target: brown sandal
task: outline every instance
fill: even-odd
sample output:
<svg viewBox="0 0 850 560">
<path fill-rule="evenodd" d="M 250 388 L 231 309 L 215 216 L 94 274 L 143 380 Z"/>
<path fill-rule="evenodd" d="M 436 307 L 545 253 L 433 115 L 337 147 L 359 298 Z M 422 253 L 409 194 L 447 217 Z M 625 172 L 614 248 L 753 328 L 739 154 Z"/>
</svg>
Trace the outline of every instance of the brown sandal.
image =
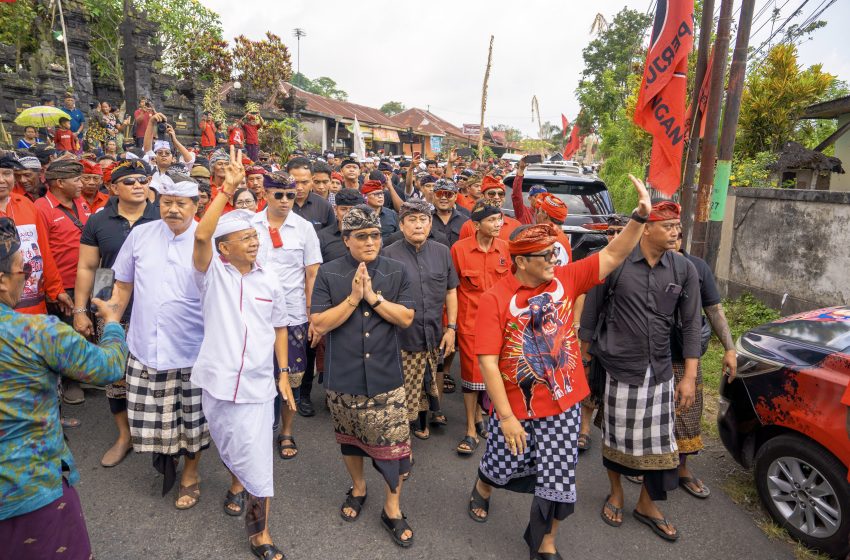
<svg viewBox="0 0 850 560">
<path fill-rule="evenodd" d="M 177 499 L 175 501 L 175 507 L 180 510 L 186 510 L 195 506 L 198 502 L 201 496 L 200 489 L 200 481 L 188 486 L 180 486 Z M 180 505 L 180 500 L 185 497 L 188 497 L 192 499 L 187 505 Z"/>
</svg>

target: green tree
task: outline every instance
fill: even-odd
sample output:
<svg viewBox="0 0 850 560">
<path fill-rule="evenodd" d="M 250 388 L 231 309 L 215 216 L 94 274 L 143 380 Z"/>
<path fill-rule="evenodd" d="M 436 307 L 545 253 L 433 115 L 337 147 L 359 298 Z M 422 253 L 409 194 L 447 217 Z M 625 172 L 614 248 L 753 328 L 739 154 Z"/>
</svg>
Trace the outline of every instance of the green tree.
<svg viewBox="0 0 850 560">
<path fill-rule="evenodd" d="M 275 96 L 278 91 L 280 82 L 289 80 L 291 76 L 291 65 L 289 51 L 280 38 L 270 32 L 266 32 L 266 39 L 253 41 L 242 35 L 236 38 L 233 50 L 233 58 L 234 66 L 241 74 L 242 79 L 253 87 L 256 91 Z"/>
<path fill-rule="evenodd" d="M 204 81 L 210 81 L 217 77 L 220 81 L 227 81 L 231 79 L 233 68 L 233 55 L 227 42 L 210 33 L 205 33 L 197 37 L 187 39 L 182 47 L 184 55 L 175 59 L 173 65 L 173 69 L 176 75 L 182 79 L 190 79 L 197 78 Z"/>
<path fill-rule="evenodd" d="M 518 129 L 509 125 L 503 124 L 497 124 L 489 128 L 493 131 L 505 132 L 506 142 L 520 142 L 523 138 L 522 132 Z"/>
<path fill-rule="evenodd" d="M 307 129 L 298 119 L 292 118 L 284 118 L 284 119 L 272 121 L 266 121 L 265 126 L 260 131 L 260 144 L 263 145 L 265 150 L 280 155 L 285 162 L 290 154 L 296 150 L 299 145 L 299 136 Z"/>
<path fill-rule="evenodd" d="M 736 151 L 739 158 L 753 158 L 760 152 L 778 150 L 786 140 L 804 141 L 806 127 L 799 119 L 806 107 L 821 100 L 835 83 L 835 76 L 822 71 L 822 64 L 816 64 L 802 70 L 797 61 L 797 48 L 792 44 L 781 43 L 774 46 L 762 62 L 751 70 L 747 77 L 743 94 L 736 143 Z"/>
<path fill-rule="evenodd" d="M 217 55 L 219 51 L 212 51 L 206 57 L 198 48 L 188 52 L 185 48 L 192 40 L 203 38 L 221 41 L 224 38 L 220 16 L 197 0 L 134 0 L 135 9 L 145 12 L 149 20 L 157 26 L 156 42 L 163 48 L 162 58 L 163 68 L 166 72 L 177 73 L 178 60 L 187 55 L 206 62 L 197 62 L 198 68 L 209 64 L 208 57 Z"/>
<path fill-rule="evenodd" d="M 391 101 L 382 105 L 379 110 L 387 116 L 392 116 L 403 112 L 407 109 L 403 103 L 396 101 Z"/>
<path fill-rule="evenodd" d="M 118 85 L 123 93 L 124 89 L 123 65 L 121 58 L 121 49 L 123 41 L 120 31 L 120 27 L 123 17 L 121 0 L 82 0 L 83 5 L 89 17 L 89 29 L 91 36 L 89 47 L 90 61 L 93 69 L 101 79 L 107 80 Z"/>
<path fill-rule="evenodd" d="M 584 67 L 576 93 L 583 111 L 578 121 L 583 130 L 598 129 L 607 119 L 611 119 L 623 105 L 629 92 L 628 77 L 640 71 L 645 53 L 642 43 L 645 31 L 652 21 L 652 17 L 636 10 L 625 8 L 614 17 L 608 28 L 591 41 L 583 51 Z"/>
<path fill-rule="evenodd" d="M 290 83 L 295 86 L 305 91 L 311 92 L 312 85 L 312 81 L 303 74 L 299 72 L 295 72 L 292 76 Z"/>
<path fill-rule="evenodd" d="M 34 0 L 18 0 L 17 2 L 0 4 L 0 43 L 14 45 L 15 49 L 15 70 L 22 64 L 22 55 L 26 52 L 32 52 L 36 50 L 38 41 L 37 36 L 32 29 L 37 14 Z"/>
<path fill-rule="evenodd" d="M 289 81 L 293 85 L 307 92 L 326 97 L 343 101 L 347 100 L 348 96 L 347 92 L 337 87 L 337 83 L 332 79 L 328 77 L 320 77 L 313 80 L 301 73 L 295 73 Z"/>
</svg>

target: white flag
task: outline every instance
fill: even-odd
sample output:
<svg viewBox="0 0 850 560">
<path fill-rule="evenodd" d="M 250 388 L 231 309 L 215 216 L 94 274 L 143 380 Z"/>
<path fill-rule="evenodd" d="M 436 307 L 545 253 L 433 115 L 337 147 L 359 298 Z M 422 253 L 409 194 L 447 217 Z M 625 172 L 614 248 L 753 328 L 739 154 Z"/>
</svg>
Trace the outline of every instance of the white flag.
<svg viewBox="0 0 850 560">
<path fill-rule="evenodd" d="M 365 160 L 366 155 L 365 144 L 359 122 L 355 115 L 353 129 L 353 150 L 357 155 L 360 161 Z"/>
</svg>

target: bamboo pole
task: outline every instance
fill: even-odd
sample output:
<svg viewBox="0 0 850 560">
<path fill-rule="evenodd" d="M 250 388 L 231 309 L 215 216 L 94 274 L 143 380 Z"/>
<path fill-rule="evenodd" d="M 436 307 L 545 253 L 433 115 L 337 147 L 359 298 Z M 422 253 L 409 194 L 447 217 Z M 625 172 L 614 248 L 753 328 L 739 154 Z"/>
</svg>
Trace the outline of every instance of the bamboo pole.
<svg viewBox="0 0 850 560">
<path fill-rule="evenodd" d="M 494 36 L 490 35 L 487 64 L 485 72 L 482 90 L 480 124 L 478 140 L 478 150 L 479 160 L 483 161 L 484 116 L 485 115 L 487 95 L 487 90 L 492 61 L 492 56 Z"/>
</svg>

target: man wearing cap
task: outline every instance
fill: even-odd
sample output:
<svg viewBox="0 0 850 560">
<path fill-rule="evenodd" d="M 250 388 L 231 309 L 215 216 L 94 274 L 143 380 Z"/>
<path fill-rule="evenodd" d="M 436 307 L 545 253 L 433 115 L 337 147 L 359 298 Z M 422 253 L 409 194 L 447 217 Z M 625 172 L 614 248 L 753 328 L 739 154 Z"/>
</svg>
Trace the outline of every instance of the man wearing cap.
<svg viewBox="0 0 850 560">
<path fill-rule="evenodd" d="M 505 185 L 499 180 L 489 175 L 485 175 L 481 183 L 481 189 L 482 195 L 479 201 L 497 208 L 501 211 L 504 203 L 505 195 Z M 503 217 L 503 224 L 499 235 L 502 240 L 508 241 L 512 232 L 522 224 L 518 220 L 502 213 Z M 472 236 L 474 232 L 471 222 L 462 226 L 460 235 L 461 239 Z"/>
<path fill-rule="evenodd" d="M 295 203 L 292 208 L 295 213 L 312 224 L 315 230 L 318 231 L 336 220 L 332 207 L 327 200 L 312 192 L 312 165 L 306 157 L 297 157 L 287 161 L 286 170 L 295 186 Z"/>
<path fill-rule="evenodd" d="M 43 314 L 47 312 L 46 299 L 56 301 L 69 315 L 73 307 L 73 301 L 65 291 L 62 275 L 55 261 L 49 240 L 49 231 L 36 206 L 26 196 L 12 192 L 15 182 L 15 172 L 22 170 L 22 164 L 10 154 L 0 156 L 0 217 L 7 217 L 14 221 L 21 244 L 21 254 L 25 264 L 32 270 L 28 281 L 24 283 L 23 291 L 15 310 L 20 313 L 31 314 Z"/>
<path fill-rule="evenodd" d="M 480 296 L 510 271 L 508 243 L 499 238 L 503 215 L 500 208 L 479 201 L 473 208 L 471 221 L 474 234 L 455 243 L 451 250 L 455 270 L 459 276 L 457 337 L 461 355 L 461 372 L 466 421 L 466 434 L 456 447 L 457 453 L 464 456 L 472 455 L 479 443 L 479 437 L 487 437 L 486 428 L 481 420 L 480 395 L 485 389 L 484 383 L 474 351 L 475 339 L 475 324 Z"/>
<path fill-rule="evenodd" d="M 33 202 L 44 194 L 46 190 L 41 182 L 40 177 L 42 166 L 39 160 L 28 152 L 20 152 L 17 158 L 22 167 L 21 169 L 15 169 L 14 174 L 16 183 L 12 192 L 24 196 Z"/>
<path fill-rule="evenodd" d="M 308 311 L 315 278 L 322 260 L 318 237 L 312 224 L 293 211 L 297 199 L 296 188 L 287 174 L 278 172 L 264 175 L 265 197 L 269 204 L 264 211 L 254 214 L 253 223 L 257 230 L 260 244 L 257 258 L 267 270 L 277 278 L 286 303 L 285 325 L 288 329 L 288 363 L 279 364 L 280 368 L 288 368 L 286 379 L 297 399 L 301 396 L 298 391 L 307 370 L 311 370 L 312 364 L 308 358 L 308 348 L 314 341 L 314 333 L 309 332 Z M 286 460 L 294 458 L 298 451 L 293 435 L 294 408 L 284 407 L 281 413 L 281 429 L 277 440 L 279 457 Z"/>
<path fill-rule="evenodd" d="M 544 224 L 548 223 L 554 226 L 552 230 L 557 238 L 555 245 L 557 252 L 555 259 L 555 266 L 562 266 L 572 262 L 572 255 L 570 243 L 562 228 L 568 214 L 568 209 L 565 202 L 561 199 L 553 194 L 543 191 L 538 194 L 534 207 L 535 207 L 534 214 L 535 223 L 540 224 Z"/>
<path fill-rule="evenodd" d="M 554 265 L 556 234 L 553 224 L 523 225 L 515 231 L 509 244 L 513 271 L 481 297 L 477 321 L 475 349 L 493 407 L 489 422 L 490 434 L 468 505 L 469 517 L 478 522 L 486 522 L 493 487 L 534 494 L 529 522 L 524 537 L 533 560 L 554 560 L 560 558 L 555 546 L 558 524 L 573 512 L 576 499 L 577 436 L 579 432 L 580 400 L 588 394 L 577 338 L 571 327 L 577 297 L 599 283 L 625 259 L 639 240 L 643 229 L 636 221 L 614 242 L 602 251 L 569 266 Z M 642 183 L 635 181 L 639 196 L 638 216 L 648 216 L 650 204 L 649 196 Z"/>
<path fill-rule="evenodd" d="M 88 307 L 97 268 L 111 268 L 126 238 L 135 227 L 160 219 L 159 209 L 147 199 L 147 187 L 150 171 L 147 165 L 140 160 L 129 160 L 118 165 L 114 171 L 113 187 L 116 196 L 109 200 L 104 208 L 89 219 L 82 233 L 74 294 L 74 329 L 88 338 L 95 336 L 100 339 L 103 333 L 103 322 L 98 320 L 94 326 L 89 316 Z M 127 412 L 126 385 L 123 379 L 106 386 L 106 394 L 110 409 L 118 430 L 118 438 L 101 459 L 103 467 L 113 467 L 120 463 L 132 448 Z M 128 308 L 121 318 L 121 325 L 125 330 L 129 327 L 130 313 Z"/>
<path fill-rule="evenodd" d="M 342 220 L 349 210 L 355 206 L 365 204 L 365 199 L 358 189 L 342 188 L 337 194 L 337 204 L 334 208 L 337 221 L 319 231 L 318 234 L 323 262 L 326 263 L 349 254 L 348 249 L 342 238 L 342 233 L 340 228 Z"/>
<path fill-rule="evenodd" d="M 376 213 L 380 222 L 381 235 L 383 239 L 398 231 L 398 216 L 394 210 L 384 206 L 384 200 L 385 196 L 384 185 L 381 181 L 375 180 L 369 180 L 364 182 L 359 191 L 365 196 L 367 205 L 371 207 Z"/>
<path fill-rule="evenodd" d="M 438 365 L 446 356 L 454 352 L 457 324 L 457 291 L 458 279 L 452 264 L 451 253 L 445 245 L 429 239 L 432 220 L 430 205 L 423 201 L 408 201 L 402 205 L 400 215 L 400 228 L 404 238 L 383 249 L 382 255 L 403 263 L 410 279 L 415 311 L 413 324 L 399 333 L 399 340 L 407 403 L 408 418 L 414 436 L 424 440 L 430 438 L 427 413 L 432 412 L 440 424 L 445 424 L 445 417 L 440 411 L 436 377 Z M 449 325 L 443 330 L 443 309 L 445 305 Z"/>
<path fill-rule="evenodd" d="M 2 558 L 15 559 L 56 558 L 81 559 L 91 558 L 91 547 L 79 497 L 74 487 L 79 481 L 79 474 L 59 422 L 57 386 L 60 378 L 101 385 L 120 379 L 127 353 L 123 332 L 117 323 L 120 315 L 99 300 L 95 302 L 106 325 L 100 347 L 91 344 L 53 316 L 23 314 L 14 311 L 34 270 L 24 259 L 22 243 L 15 223 L 7 217 L 0 217 L 0 369 L 3 381 L 0 385 L 0 538 Z M 0 167 L 0 172 L 11 171 L 5 167 Z"/>
<path fill-rule="evenodd" d="M 322 265 L 317 276 L 311 303 L 312 325 L 320 335 L 326 336 L 325 387 L 338 443 L 353 484 L 340 510 L 343 520 L 354 521 L 359 517 L 367 492 L 362 460 L 368 455 L 386 483 L 384 505 L 381 516 L 382 523 L 398 546 L 407 547 L 413 545 L 413 534 L 400 508 L 402 477 L 410 471 L 410 439 L 406 408 L 404 384 L 399 356 L 398 331 L 412 325 L 414 311 L 409 278 L 402 264 L 379 255 L 381 240 L 379 218 L 369 206 L 356 206 L 347 213 L 341 227 L 344 240 L 350 251 L 349 255 Z"/>
<path fill-rule="evenodd" d="M 176 505 L 177 509 L 188 509 L 196 504 L 200 496 L 198 466 L 202 450 L 209 446 L 210 436 L 201 406 L 201 390 L 191 382 L 192 367 L 197 360 L 204 333 L 200 292 L 193 279 L 192 256 L 196 223 L 194 219 L 198 203 L 198 185 L 189 178 L 177 176 L 178 181 L 163 183 L 159 203 L 161 219 L 133 228 L 123 244 L 113 265 L 116 280 L 112 300 L 124 311 L 132 298 L 132 309 L 128 334 L 129 355 L 126 374 L 128 417 L 133 448 L 136 453 L 154 453 L 154 467 L 163 475 L 163 496 L 172 488 L 176 479 L 176 467 L 181 455 L 185 458 Z M 112 175 L 120 174 L 118 167 Z"/>
<path fill-rule="evenodd" d="M 530 207 L 524 204 L 522 194 L 522 187 L 524 172 L 527 166 L 525 156 L 518 162 L 516 173 L 511 186 L 512 191 L 511 200 L 514 211 L 515 217 L 521 224 L 531 224 L 535 223 L 535 209 L 538 196 L 548 191 L 542 185 L 533 185 L 529 190 L 529 196 L 528 198 Z"/>
<path fill-rule="evenodd" d="M 183 164 L 187 170 L 191 170 L 196 155 L 181 144 L 172 125 L 168 123 L 166 116 L 161 113 L 155 113 L 150 119 L 144 135 L 143 149 L 145 153 L 144 160 L 153 167 L 154 172 L 151 179 L 150 187 L 159 193 L 161 183 L 170 181 L 167 175 L 168 169 L 177 162 L 176 151 L 181 155 Z M 154 131 L 160 123 L 166 123 L 166 134 L 171 138 L 167 140 L 154 139 Z"/>
<path fill-rule="evenodd" d="M 434 219 L 432 229 L 439 231 L 447 238 L 450 248 L 460 239 L 460 232 L 463 225 L 469 218 L 457 209 L 456 204 L 458 193 L 458 188 L 450 179 L 440 179 L 434 185 Z"/>
<path fill-rule="evenodd" d="M 101 191 L 103 184 L 103 171 L 100 165 L 85 159 L 81 161 L 83 167 L 81 195 L 83 199 L 88 205 L 92 213 L 95 213 L 105 206 L 109 199 L 109 195 Z"/>
<path fill-rule="evenodd" d="M 361 182 L 360 178 L 361 170 L 360 166 L 354 157 L 350 157 L 342 160 L 340 166 L 340 172 L 343 178 L 343 182 L 342 186 L 345 188 L 359 189 Z"/>
<path fill-rule="evenodd" d="M 261 211 L 266 208 L 267 202 L 265 198 L 264 177 L 268 171 L 259 165 L 251 165 L 245 169 L 246 179 L 246 187 L 253 192 L 258 202 L 257 211 Z"/>
<path fill-rule="evenodd" d="M 661 538 L 672 542 L 679 538 L 679 532 L 657 507 L 656 501 L 666 499 L 667 492 L 678 487 L 679 452 L 675 436 L 675 410 L 685 411 L 694 403 L 697 369 L 700 353 L 700 291 L 698 275 L 692 263 L 675 251 L 680 225 L 680 208 L 676 203 L 664 201 L 654 205 L 639 244 L 606 282 L 606 287 L 589 293 L 582 316 L 580 336 L 590 343 L 589 353 L 599 361 L 606 373 L 603 419 L 603 464 L 608 470 L 610 489 L 601 513 L 604 522 L 616 527 L 622 524 L 624 503 L 621 475 L 643 477 L 640 497 L 633 512 L 634 517 L 651 528 Z M 670 351 L 671 329 L 677 312 L 681 322 L 684 374 L 675 386 Z M 619 241 L 634 224 L 648 219 L 633 213 L 629 224 L 612 243 Z"/>
<path fill-rule="evenodd" d="M 283 560 L 284 554 L 273 542 L 268 529 L 270 498 L 274 493 L 273 458 L 270 426 L 273 420 L 276 390 L 273 356 L 280 363 L 287 364 L 286 296 L 275 273 L 259 264 L 257 256 L 260 243 L 251 211 L 235 210 L 222 217 L 223 208 L 244 177 L 244 168 L 231 146 L 231 157 L 225 168 L 225 181 L 194 233 L 193 265 L 195 282 L 202 295 L 203 318 L 206 324 L 216 327 L 205 329 L 201 351 L 192 376 L 193 381 L 202 391 L 203 412 L 222 461 L 231 473 L 231 485 L 225 501 L 225 511 L 233 516 L 245 512 L 245 524 L 253 555 L 266 560 Z M 282 367 L 279 386 L 285 404 L 294 412 L 294 400 L 287 378 L 289 367 Z M 303 225 L 311 232 L 310 224 Z"/>
</svg>

